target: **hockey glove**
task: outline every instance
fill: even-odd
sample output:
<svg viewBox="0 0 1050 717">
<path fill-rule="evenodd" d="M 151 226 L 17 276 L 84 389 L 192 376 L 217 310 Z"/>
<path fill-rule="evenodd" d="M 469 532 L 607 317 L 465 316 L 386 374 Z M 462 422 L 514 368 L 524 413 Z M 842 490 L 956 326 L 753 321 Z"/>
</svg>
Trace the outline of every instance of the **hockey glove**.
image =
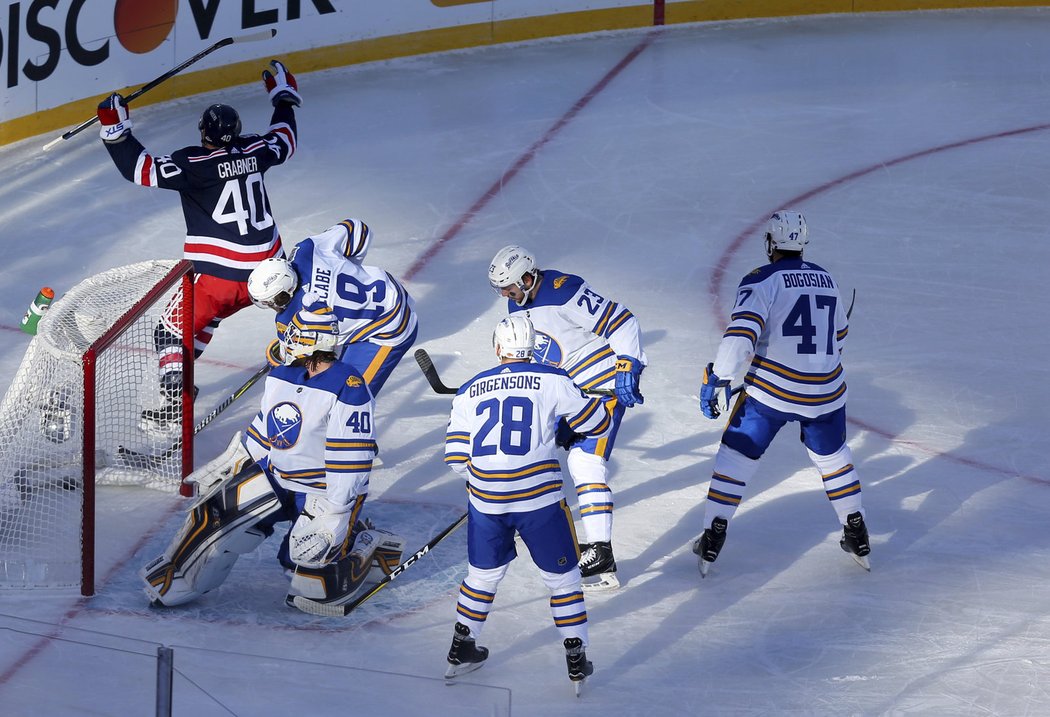
<svg viewBox="0 0 1050 717">
<path fill-rule="evenodd" d="M 564 418 L 558 420 L 556 431 L 555 442 L 558 447 L 568 450 L 574 445 L 585 438 L 584 435 L 573 432 Z"/>
<path fill-rule="evenodd" d="M 274 60 L 270 63 L 273 70 L 272 74 L 270 70 L 263 70 L 262 77 L 272 105 L 276 107 L 280 104 L 287 104 L 299 107 L 302 103 L 302 98 L 298 91 L 297 82 L 293 74 L 279 61 Z"/>
<path fill-rule="evenodd" d="M 713 363 L 708 363 L 704 370 L 703 381 L 700 391 L 700 408 L 704 416 L 710 419 L 715 419 L 724 411 L 728 409 L 731 392 L 729 381 L 720 379 L 713 371 Z"/>
<path fill-rule="evenodd" d="M 317 495 L 308 495 L 303 509 L 289 535 L 289 556 L 295 564 L 305 568 L 321 568 L 340 556 L 349 532 L 353 504 L 339 505 Z"/>
<path fill-rule="evenodd" d="M 98 104 L 97 115 L 101 125 L 100 136 L 105 142 L 117 142 L 122 140 L 129 134 L 132 127 L 128 106 L 123 96 L 117 93 L 113 93 Z"/>
<path fill-rule="evenodd" d="M 622 355 L 617 357 L 616 363 L 615 386 L 614 390 L 617 400 L 626 407 L 632 407 L 637 404 L 644 404 L 644 398 L 639 391 L 640 376 L 644 367 L 639 360 L 629 356 Z"/>
</svg>

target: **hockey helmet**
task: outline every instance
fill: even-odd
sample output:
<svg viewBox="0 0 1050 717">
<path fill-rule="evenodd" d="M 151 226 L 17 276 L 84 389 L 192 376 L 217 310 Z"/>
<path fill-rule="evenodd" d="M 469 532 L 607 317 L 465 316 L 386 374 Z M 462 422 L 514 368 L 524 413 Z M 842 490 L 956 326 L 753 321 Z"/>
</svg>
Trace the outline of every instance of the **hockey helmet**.
<svg viewBox="0 0 1050 717">
<path fill-rule="evenodd" d="M 304 307 L 297 312 L 288 326 L 282 341 L 282 347 L 285 365 L 290 365 L 297 359 L 308 358 L 319 352 L 334 353 L 341 342 L 337 330 L 337 321 L 330 307 L 313 294 L 307 294 L 304 298 Z"/>
<path fill-rule="evenodd" d="M 534 327 L 530 319 L 521 312 L 502 319 L 497 325 L 493 334 L 493 346 L 499 359 L 527 360 L 531 358 L 535 344 L 535 332 Z"/>
<path fill-rule="evenodd" d="M 228 147 L 240 134 L 242 125 L 238 113 L 233 107 L 223 104 L 213 104 L 205 110 L 198 124 L 198 128 L 201 132 L 202 141 L 210 145 L 218 147 Z"/>
<path fill-rule="evenodd" d="M 261 308 L 268 308 L 279 311 L 285 308 L 289 303 L 298 286 L 299 280 L 294 268 L 287 260 L 279 258 L 268 258 L 259 263 L 249 276 L 247 284 L 249 295 L 253 303 Z"/>
<path fill-rule="evenodd" d="M 516 301 L 517 305 L 524 306 L 528 299 L 528 293 L 531 287 L 526 288 L 522 279 L 527 274 L 532 276 L 534 287 L 538 272 L 533 256 L 525 249 L 516 245 L 511 245 L 503 248 L 494 256 L 488 271 L 489 285 L 501 296 L 501 290 L 511 286 L 516 286 L 522 291 L 522 298 Z"/>
<path fill-rule="evenodd" d="M 771 258 L 774 250 L 790 252 L 802 252 L 808 241 L 808 230 L 806 221 L 803 215 L 799 212 L 787 210 L 780 210 L 772 215 L 768 221 L 765 235 L 766 255 Z"/>
</svg>

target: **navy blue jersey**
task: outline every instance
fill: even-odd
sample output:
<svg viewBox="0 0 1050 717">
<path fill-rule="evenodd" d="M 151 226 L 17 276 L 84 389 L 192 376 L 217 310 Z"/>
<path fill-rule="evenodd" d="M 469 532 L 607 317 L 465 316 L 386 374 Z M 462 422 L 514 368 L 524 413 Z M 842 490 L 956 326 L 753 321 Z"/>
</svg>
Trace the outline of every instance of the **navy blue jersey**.
<svg viewBox="0 0 1050 717">
<path fill-rule="evenodd" d="M 163 156 L 152 155 L 131 133 L 122 141 L 105 144 L 112 159 L 125 178 L 138 185 L 179 191 L 186 225 L 185 257 L 193 262 L 197 273 L 244 282 L 257 264 L 265 259 L 284 256 L 279 233 L 272 215 L 263 179 L 266 171 L 291 157 L 296 147 L 296 125 L 292 106 L 280 103 L 274 110 L 267 135 L 240 135 L 228 148 L 210 149 L 200 146 L 187 147 Z"/>
</svg>

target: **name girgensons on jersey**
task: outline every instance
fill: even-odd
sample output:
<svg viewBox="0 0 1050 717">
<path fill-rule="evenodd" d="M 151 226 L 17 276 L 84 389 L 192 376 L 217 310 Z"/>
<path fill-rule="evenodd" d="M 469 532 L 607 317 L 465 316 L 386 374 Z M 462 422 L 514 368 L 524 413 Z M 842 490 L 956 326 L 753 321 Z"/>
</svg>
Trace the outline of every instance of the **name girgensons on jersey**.
<svg viewBox="0 0 1050 717">
<path fill-rule="evenodd" d="M 474 397 L 491 391 L 502 390 L 540 390 L 542 385 L 542 377 L 537 375 L 522 375 L 515 374 L 504 376 L 498 376 L 479 380 L 471 385 L 468 391 L 469 396 Z"/>
<path fill-rule="evenodd" d="M 811 271 L 800 271 L 798 272 L 781 272 L 781 276 L 784 283 L 785 288 L 807 288 L 812 287 L 834 289 L 835 285 L 831 277 L 827 274 L 823 272 Z"/>
<path fill-rule="evenodd" d="M 219 177 L 224 179 L 236 177 L 257 172 L 258 168 L 257 158 L 251 156 L 241 158 L 237 158 L 221 162 L 216 165 Z"/>
</svg>

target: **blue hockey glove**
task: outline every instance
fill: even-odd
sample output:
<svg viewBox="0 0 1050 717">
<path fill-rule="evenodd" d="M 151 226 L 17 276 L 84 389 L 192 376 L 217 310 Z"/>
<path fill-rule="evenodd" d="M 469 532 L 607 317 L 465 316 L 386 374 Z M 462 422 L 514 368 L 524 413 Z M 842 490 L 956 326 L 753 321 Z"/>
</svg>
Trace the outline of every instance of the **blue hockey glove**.
<svg viewBox="0 0 1050 717">
<path fill-rule="evenodd" d="M 264 85 L 269 95 L 271 103 L 275 107 L 280 104 L 287 104 L 299 107 L 302 103 L 302 97 L 299 93 L 296 78 L 281 62 L 274 60 L 270 63 L 274 71 L 264 70 L 262 74 Z"/>
<path fill-rule="evenodd" d="M 116 142 L 122 140 L 130 131 L 132 127 L 128 105 L 122 95 L 113 93 L 98 104 L 97 115 L 101 124 L 100 137 L 107 142 Z"/>
<path fill-rule="evenodd" d="M 616 363 L 615 386 L 614 390 L 617 400 L 627 408 L 632 407 L 636 404 L 644 404 L 644 398 L 639 391 L 640 376 L 644 367 L 639 360 L 629 356 L 622 355 L 617 357 Z"/>
<path fill-rule="evenodd" d="M 704 370 L 703 381 L 700 391 L 700 408 L 704 416 L 710 419 L 715 419 L 728 408 L 731 391 L 729 381 L 720 379 L 713 371 L 713 363 L 708 363 Z"/>
</svg>

